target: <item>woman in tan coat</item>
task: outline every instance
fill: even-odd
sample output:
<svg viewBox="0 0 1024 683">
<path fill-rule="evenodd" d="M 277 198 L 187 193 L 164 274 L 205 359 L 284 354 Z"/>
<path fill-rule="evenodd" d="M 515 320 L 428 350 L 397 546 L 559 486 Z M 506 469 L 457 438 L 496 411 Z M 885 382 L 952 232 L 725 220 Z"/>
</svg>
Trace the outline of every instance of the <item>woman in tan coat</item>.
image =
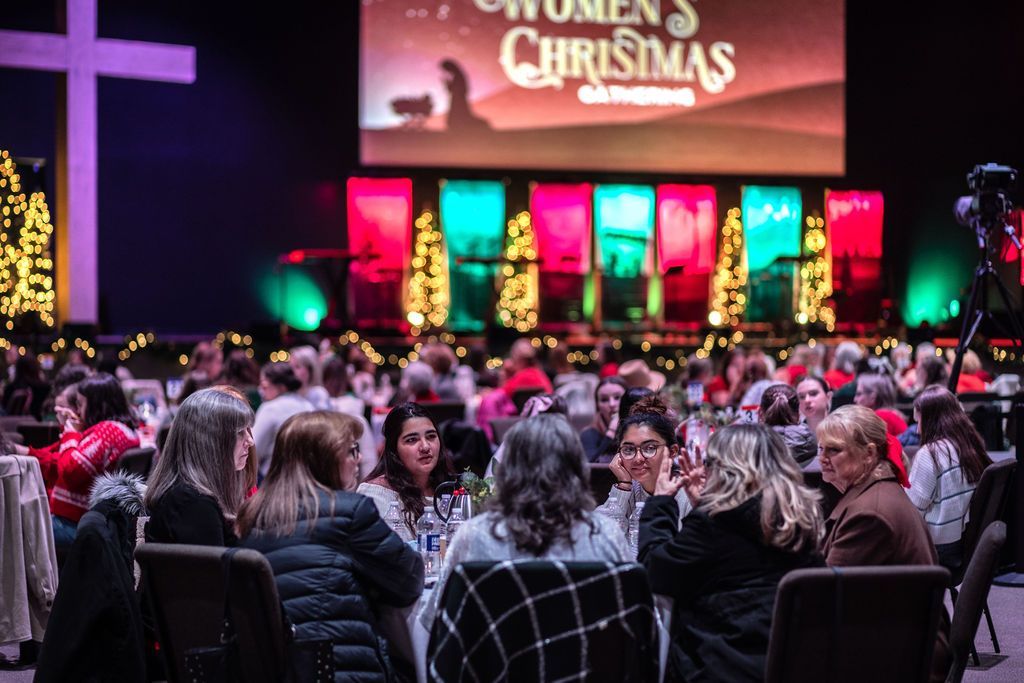
<svg viewBox="0 0 1024 683">
<path fill-rule="evenodd" d="M 843 496 L 827 520 L 823 552 L 827 565 L 836 567 L 878 565 L 938 565 L 938 556 L 923 519 L 898 481 L 894 464 L 903 456 L 898 441 L 887 434 L 885 422 L 871 409 L 857 405 L 846 405 L 830 413 L 817 429 L 819 456 L 823 479 L 841 491 Z M 943 610 L 933 662 L 933 679 L 943 680 L 949 667 L 949 653 L 947 644 L 948 618 Z"/>
</svg>

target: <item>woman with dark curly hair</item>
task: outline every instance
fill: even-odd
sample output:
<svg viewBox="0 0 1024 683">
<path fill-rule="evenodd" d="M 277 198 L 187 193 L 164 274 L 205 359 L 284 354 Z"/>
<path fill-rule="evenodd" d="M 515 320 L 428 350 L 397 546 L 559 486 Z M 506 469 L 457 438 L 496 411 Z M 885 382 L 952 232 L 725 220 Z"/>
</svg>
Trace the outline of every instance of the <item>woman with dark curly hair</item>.
<svg viewBox="0 0 1024 683">
<path fill-rule="evenodd" d="M 393 408 L 386 418 L 383 427 L 385 442 L 380 459 L 365 481 L 357 487 L 357 492 L 370 497 L 377 506 L 380 516 L 384 518 L 391 503 L 397 502 L 406 524 L 395 532 L 404 540 L 415 539 L 415 524 L 428 505 L 433 505 L 434 489 L 449 478 L 447 463 L 439 430 L 435 422 L 421 406 L 415 403 L 403 403 Z"/>
<path fill-rule="evenodd" d="M 444 584 L 454 566 L 464 562 L 515 560 L 626 561 L 629 557 L 624 535 L 616 523 L 607 517 L 593 513 L 594 501 L 589 489 L 587 465 L 581 442 L 569 423 L 562 416 L 541 414 L 516 424 L 505 437 L 506 453 L 496 479 L 497 494 L 489 503 L 486 513 L 474 517 L 462 526 L 449 545 L 442 576 L 420 618 L 425 627 L 430 628 Z"/>
</svg>

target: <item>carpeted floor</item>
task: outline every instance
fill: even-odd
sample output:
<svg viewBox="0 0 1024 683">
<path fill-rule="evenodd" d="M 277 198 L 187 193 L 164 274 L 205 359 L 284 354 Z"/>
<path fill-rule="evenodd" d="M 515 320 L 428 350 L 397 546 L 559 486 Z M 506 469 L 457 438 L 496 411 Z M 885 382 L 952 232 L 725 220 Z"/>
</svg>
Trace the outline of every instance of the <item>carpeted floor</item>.
<svg viewBox="0 0 1024 683">
<path fill-rule="evenodd" d="M 983 618 L 976 639 L 976 646 L 980 654 L 981 667 L 968 667 L 964 681 L 971 683 L 1018 683 L 1024 680 L 1024 588 L 1009 588 L 993 586 L 989 598 L 989 602 L 1002 651 L 1002 655 L 994 655 L 988 631 Z M 0 671 L 0 683 L 31 683 L 34 670 L 30 669 L 23 671 Z M 0 646 L 0 653 L 7 656 L 17 656 L 17 646 Z"/>
</svg>

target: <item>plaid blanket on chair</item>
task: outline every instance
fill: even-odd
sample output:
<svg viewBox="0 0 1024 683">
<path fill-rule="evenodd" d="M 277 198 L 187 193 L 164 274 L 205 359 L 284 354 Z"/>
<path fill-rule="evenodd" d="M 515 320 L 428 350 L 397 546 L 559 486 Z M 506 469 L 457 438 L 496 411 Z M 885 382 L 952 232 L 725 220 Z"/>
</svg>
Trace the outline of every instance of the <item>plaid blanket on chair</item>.
<svg viewBox="0 0 1024 683">
<path fill-rule="evenodd" d="M 656 681 L 658 676 L 658 635 L 653 600 L 645 570 L 640 565 L 591 562 L 571 563 L 556 561 L 465 562 L 454 569 L 444 589 L 437 618 L 433 624 L 427 656 L 428 678 L 432 681 L 454 682 L 543 681 Z"/>
</svg>

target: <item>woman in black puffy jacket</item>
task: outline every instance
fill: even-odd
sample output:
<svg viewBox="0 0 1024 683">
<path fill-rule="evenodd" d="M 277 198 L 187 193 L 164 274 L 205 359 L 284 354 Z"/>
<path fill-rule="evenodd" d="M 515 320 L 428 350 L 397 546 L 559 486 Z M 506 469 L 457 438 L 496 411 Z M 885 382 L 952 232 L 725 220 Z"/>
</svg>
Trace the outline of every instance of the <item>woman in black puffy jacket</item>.
<svg viewBox="0 0 1024 683">
<path fill-rule="evenodd" d="M 276 438 L 273 462 L 260 490 L 243 505 L 238 518 L 244 545 L 266 555 L 275 575 L 280 597 L 299 639 L 330 639 L 334 642 L 335 681 L 386 681 L 393 675 L 385 644 L 375 625 L 375 604 L 404 607 L 415 603 L 423 591 L 423 564 L 418 554 L 395 535 L 380 517 L 372 500 L 350 491 L 358 472 L 360 424 L 352 417 L 334 412 L 318 411 L 291 416 L 282 426 Z"/>
</svg>

